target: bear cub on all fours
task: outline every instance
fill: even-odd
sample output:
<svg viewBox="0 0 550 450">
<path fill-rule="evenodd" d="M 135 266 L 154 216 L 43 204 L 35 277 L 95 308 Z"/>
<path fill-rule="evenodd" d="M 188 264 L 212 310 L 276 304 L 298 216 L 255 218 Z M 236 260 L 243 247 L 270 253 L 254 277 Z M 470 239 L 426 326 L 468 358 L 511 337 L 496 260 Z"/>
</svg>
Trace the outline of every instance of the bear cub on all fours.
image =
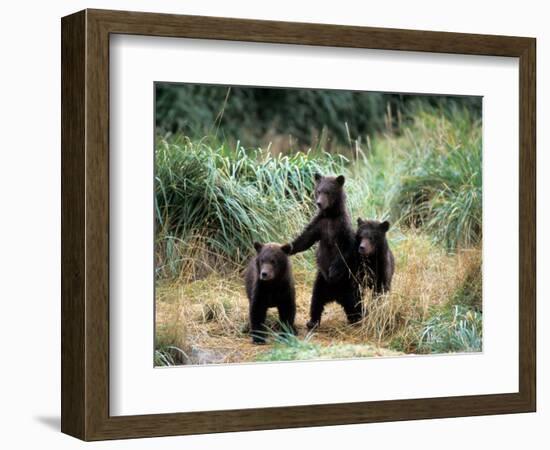
<svg viewBox="0 0 550 450">
<path fill-rule="evenodd" d="M 346 197 L 344 189 L 345 176 L 323 176 L 315 173 L 315 202 L 318 210 L 316 214 L 299 236 L 294 239 L 290 245 L 292 255 L 306 250 L 318 243 L 316 253 L 317 273 L 313 288 L 310 309 L 310 319 L 307 324 L 307 328 L 311 329 L 319 326 L 324 308 L 327 303 L 335 301 L 343 307 L 349 323 L 353 323 L 361 320 L 361 294 L 360 287 L 354 275 L 356 258 L 355 243 L 355 236 L 346 206 Z"/>
<path fill-rule="evenodd" d="M 257 253 L 250 262 L 245 274 L 245 287 L 249 302 L 249 309 L 250 331 L 254 343 L 261 344 L 265 343 L 266 331 L 265 322 L 268 309 L 274 307 L 278 309 L 279 319 L 282 325 L 290 332 L 296 333 L 294 325 L 296 311 L 294 283 L 289 255 L 291 246 L 272 243 L 262 244 L 255 242 L 254 246 Z"/>
<path fill-rule="evenodd" d="M 360 261 L 359 274 L 359 279 L 364 281 L 369 289 L 372 289 L 375 295 L 383 294 L 385 292 L 389 292 L 391 288 L 391 283 L 395 267 L 394 257 L 387 241 L 386 234 L 389 229 L 390 225 L 388 221 L 365 220 L 358 218 L 357 222 L 358 228 L 356 234 L 356 243 Z"/>
</svg>

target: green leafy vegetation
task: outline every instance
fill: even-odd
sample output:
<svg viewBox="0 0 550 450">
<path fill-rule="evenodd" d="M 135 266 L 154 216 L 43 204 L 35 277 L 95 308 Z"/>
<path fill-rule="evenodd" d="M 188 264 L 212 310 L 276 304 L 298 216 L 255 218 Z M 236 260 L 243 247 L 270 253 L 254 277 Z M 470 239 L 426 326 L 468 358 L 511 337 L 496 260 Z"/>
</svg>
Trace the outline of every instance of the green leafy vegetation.
<svg viewBox="0 0 550 450">
<path fill-rule="evenodd" d="M 481 163 L 482 152 L 480 123 L 472 122 L 467 113 L 455 114 L 450 120 L 421 112 L 417 118 L 414 127 L 408 128 L 398 143 L 410 153 L 402 161 L 400 182 L 396 187 L 392 206 L 395 216 L 399 216 L 406 224 L 421 227 L 433 235 L 448 248 L 467 247 L 479 244 L 481 239 L 482 183 Z"/>
<path fill-rule="evenodd" d="M 313 211 L 310 198 L 313 187 L 313 176 L 315 172 L 330 173 L 344 171 L 345 158 L 324 153 L 316 154 L 312 152 L 273 156 L 268 150 L 246 150 L 242 147 L 230 148 L 223 144 L 212 146 L 203 141 L 193 142 L 183 136 L 168 140 L 158 140 L 156 157 L 156 191 L 157 251 L 159 258 L 156 271 L 162 276 L 174 276 L 189 267 L 184 263 L 190 259 L 190 248 L 206 247 L 200 256 L 222 265 L 241 264 L 249 255 L 250 246 L 253 241 L 282 241 L 298 231 Z"/>
<path fill-rule="evenodd" d="M 459 305 L 453 307 L 446 310 L 436 312 L 425 324 L 421 333 L 417 348 L 420 353 L 474 352 L 479 352 L 482 348 L 482 316 L 480 312 L 469 310 L 463 306 Z"/>
<path fill-rule="evenodd" d="M 285 148 L 289 144 L 300 150 L 320 146 L 329 151 L 343 145 L 347 147 L 350 141 L 390 130 L 400 131 L 402 127 L 412 122 L 419 108 L 434 110 L 447 115 L 466 108 L 478 118 L 482 115 L 480 97 L 464 97 L 433 95 L 412 95 L 318 89 L 293 89 L 232 87 L 211 85 L 156 83 L 156 124 L 159 135 L 174 134 L 183 134 L 195 140 L 207 136 L 215 136 L 224 141 L 234 144 L 238 141 L 246 147 L 266 147 L 271 143 L 276 144 L 279 137 L 284 136 Z"/>
</svg>

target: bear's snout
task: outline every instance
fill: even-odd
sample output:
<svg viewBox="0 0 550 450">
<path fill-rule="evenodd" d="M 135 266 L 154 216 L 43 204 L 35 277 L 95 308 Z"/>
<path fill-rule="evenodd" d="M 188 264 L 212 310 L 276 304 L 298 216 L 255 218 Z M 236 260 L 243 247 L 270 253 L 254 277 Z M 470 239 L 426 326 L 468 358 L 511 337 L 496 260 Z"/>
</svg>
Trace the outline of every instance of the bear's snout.
<svg viewBox="0 0 550 450">
<path fill-rule="evenodd" d="M 274 277 L 274 269 L 272 265 L 270 264 L 262 264 L 260 270 L 260 279 L 264 281 L 268 281 L 273 279 Z"/>
<path fill-rule="evenodd" d="M 370 240 L 365 238 L 361 240 L 358 251 L 361 255 L 366 256 L 371 255 L 374 251 L 374 246 L 370 241 Z"/>
<path fill-rule="evenodd" d="M 328 198 L 326 194 L 321 194 L 317 196 L 316 201 L 316 206 L 321 210 L 327 209 L 329 205 L 329 203 Z"/>
</svg>

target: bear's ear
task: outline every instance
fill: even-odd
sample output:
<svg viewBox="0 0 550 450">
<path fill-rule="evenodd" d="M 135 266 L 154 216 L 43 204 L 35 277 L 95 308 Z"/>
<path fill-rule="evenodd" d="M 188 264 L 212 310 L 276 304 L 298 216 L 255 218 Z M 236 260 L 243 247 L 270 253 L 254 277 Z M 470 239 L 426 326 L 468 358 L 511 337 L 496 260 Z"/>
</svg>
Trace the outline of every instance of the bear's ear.
<svg viewBox="0 0 550 450">
<path fill-rule="evenodd" d="M 281 250 L 286 254 L 289 255 L 291 251 L 292 246 L 290 246 L 292 245 L 288 243 L 281 246 Z"/>
<path fill-rule="evenodd" d="M 345 182 L 345 177 L 343 175 L 339 175 L 336 179 L 337 183 L 341 186 L 343 186 Z"/>
<path fill-rule="evenodd" d="M 388 231 L 390 227 L 390 223 L 387 221 L 383 221 L 380 225 L 380 229 L 385 232 L 387 232 Z"/>
<path fill-rule="evenodd" d="M 359 217 L 357 220 L 357 225 L 360 226 L 364 224 L 364 220 L 363 219 Z"/>
<path fill-rule="evenodd" d="M 256 251 L 259 253 L 263 247 L 263 245 L 262 244 L 258 242 L 254 242 L 254 244 L 253 244 Z"/>
<path fill-rule="evenodd" d="M 320 173 L 316 172 L 314 175 L 314 179 L 317 183 L 318 182 L 322 179 L 322 175 Z"/>
</svg>

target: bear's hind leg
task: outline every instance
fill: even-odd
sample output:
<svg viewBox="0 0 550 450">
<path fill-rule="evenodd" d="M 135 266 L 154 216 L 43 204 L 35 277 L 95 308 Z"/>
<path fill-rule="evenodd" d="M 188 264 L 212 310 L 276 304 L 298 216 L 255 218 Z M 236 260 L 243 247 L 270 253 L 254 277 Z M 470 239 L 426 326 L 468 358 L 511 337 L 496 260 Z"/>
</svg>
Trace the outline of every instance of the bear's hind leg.
<svg viewBox="0 0 550 450">
<path fill-rule="evenodd" d="M 328 300 L 329 296 L 329 286 L 322 274 L 318 271 L 314 284 L 312 294 L 310 310 L 310 321 L 308 321 L 306 325 L 309 330 L 319 326 L 324 307 Z"/>
<path fill-rule="evenodd" d="M 351 289 L 347 292 L 344 292 L 341 299 L 341 304 L 347 317 L 348 323 L 352 324 L 357 322 L 361 320 L 363 316 L 362 313 L 362 300 L 361 295 L 359 289 Z"/>
</svg>

